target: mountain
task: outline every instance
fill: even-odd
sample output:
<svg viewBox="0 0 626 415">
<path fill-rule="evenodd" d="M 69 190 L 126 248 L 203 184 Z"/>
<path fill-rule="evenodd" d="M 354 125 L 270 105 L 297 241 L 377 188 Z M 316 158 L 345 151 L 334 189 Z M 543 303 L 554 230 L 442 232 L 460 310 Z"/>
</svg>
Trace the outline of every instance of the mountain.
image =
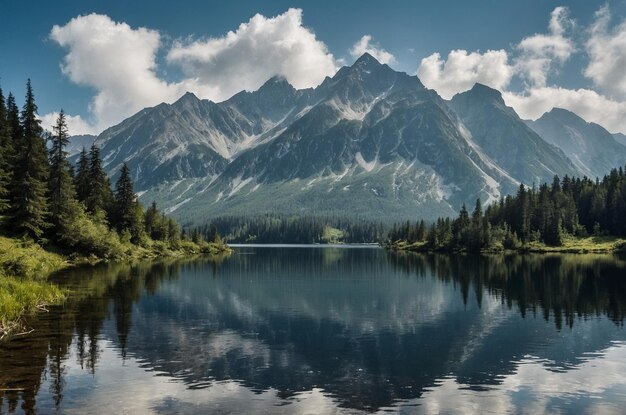
<svg viewBox="0 0 626 415">
<path fill-rule="evenodd" d="M 554 146 L 547 143 L 535 132 L 524 123 L 512 108 L 506 106 L 500 92 L 481 84 L 476 84 L 471 90 L 455 95 L 450 102 L 451 108 L 458 114 L 476 142 L 497 164 L 518 180 L 526 184 L 550 182 L 555 175 L 575 175 L 579 172 L 564 153 Z"/>
<path fill-rule="evenodd" d="M 84 135 L 75 135 L 70 137 L 70 140 L 66 150 L 71 157 L 81 152 L 83 148 L 88 150 L 93 144 L 97 137 L 93 135 L 86 134 Z"/>
<path fill-rule="evenodd" d="M 626 147 L 618 142 L 607 130 L 595 123 L 589 123 L 574 113 L 564 109 L 554 108 L 537 120 L 527 122 L 530 127 L 546 141 L 560 148 L 570 158 L 577 168 L 590 177 L 601 177 L 608 173 L 611 169 L 626 164 Z"/>
<path fill-rule="evenodd" d="M 625 146 L 626 146 L 626 135 L 625 135 L 621 133 L 615 133 L 617 134 L 613 134 L 613 138 L 619 143 Z"/>
<path fill-rule="evenodd" d="M 97 139 L 97 143 L 103 150 L 105 166 L 112 171 L 117 171 L 123 162 L 127 162 L 134 173 L 138 188 L 144 189 L 163 182 L 188 178 L 199 178 L 216 177 L 239 152 L 271 137 L 282 124 L 289 121 L 288 115 L 298 105 L 304 105 L 307 101 L 307 90 L 297 91 L 282 78 L 275 77 L 266 82 L 261 88 L 253 93 L 243 91 L 224 103 L 217 104 L 208 100 L 201 100 L 191 93 L 187 93 L 171 105 L 163 103 L 153 108 L 146 108 L 118 125 L 104 131 Z"/>
<path fill-rule="evenodd" d="M 422 217 L 426 219 L 453 214 L 464 203 L 472 203 L 478 198 L 485 202 L 497 200 L 501 195 L 515 191 L 521 181 L 529 183 L 575 172 L 575 168 L 559 150 L 545 142 L 521 121 L 493 90 L 481 95 L 479 87 L 449 103 L 423 85 L 417 77 L 395 71 L 365 53 L 351 66 L 342 68 L 315 88 L 296 90 L 284 78 L 274 77 L 256 91 L 243 91 L 220 103 L 199 99 L 189 92 L 176 102 L 145 109 L 101 134 L 97 140 L 107 169 L 114 175 L 122 162 L 127 162 L 133 171 L 142 200 L 147 203 L 154 201 L 186 223 L 202 223 L 212 216 L 271 213 L 351 216 L 384 221 Z M 490 123 L 497 125 L 496 130 L 483 128 Z"/>
</svg>

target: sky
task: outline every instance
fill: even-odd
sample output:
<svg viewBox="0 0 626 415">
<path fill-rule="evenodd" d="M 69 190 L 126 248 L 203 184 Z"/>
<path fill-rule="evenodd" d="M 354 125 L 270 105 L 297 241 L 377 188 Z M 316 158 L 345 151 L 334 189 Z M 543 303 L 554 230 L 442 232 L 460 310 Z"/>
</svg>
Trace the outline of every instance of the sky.
<svg viewBox="0 0 626 415">
<path fill-rule="evenodd" d="M 0 85 L 6 95 L 12 91 L 21 104 L 27 77 L 31 78 L 43 125 L 50 126 L 61 107 L 68 115 L 71 134 L 98 133 L 146 107 L 173 102 L 189 90 L 201 98 L 223 101 L 241 90 L 255 90 L 272 76 L 281 75 L 297 88 L 314 87 L 344 65 L 350 65 L 365 51 L 397 70 L 417 76 L 446 100 L 480 82 L 502 91 L 505 102 L 526 119 L 535 119 L 555 106 L 572 110 L 587 120 L 601 124 L 610 131 L 626 133 L 626 0 L 593 1 L 511 0 L 370 1 L 366 0 L 324 1 L 250 1 L 80 0 L 40 1 L 0 0 Z"/>
</svg>

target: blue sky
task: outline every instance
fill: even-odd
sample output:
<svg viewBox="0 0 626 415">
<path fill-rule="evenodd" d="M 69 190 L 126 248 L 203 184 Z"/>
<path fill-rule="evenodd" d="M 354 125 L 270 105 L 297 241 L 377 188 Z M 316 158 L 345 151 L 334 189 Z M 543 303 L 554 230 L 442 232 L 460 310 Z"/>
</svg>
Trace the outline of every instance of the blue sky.
<svg viewBox="0 0 626 415">
<path fill-rule="evenodd" d="M 255 89 L 269 76 L 281 74 L 298 87 L 313 86 L 343 64 L 351 64 L 359 53 L 367 50 L 396 69 L 419 75 L 423 82 L 446 98 L 478 81 L 502 90 L 507 102 L 523 116 L 533 119 L 552 106 L 563 106 L 614 131 L 626 131 L 626 72 L 621 65 L 626 65 L 626 0 L 604 2 L 586 1 L 404 1 L 237 1 L 91 1 L 31 2 L 4 0 L 0 6 L 0 84 L 5 92 L 12 91 L 21 102 L 26 78 L 31 76 L 42 118 L 62 108 L 75 118 L 70 126 L 76 132 L 97 132 L 144 107 L 175 100 L 186 89 L 201 97 L 220 101 L 240 89 Z M 240 24 L 247 24 L 249 28 L 239 30 Z"/>
</svg>

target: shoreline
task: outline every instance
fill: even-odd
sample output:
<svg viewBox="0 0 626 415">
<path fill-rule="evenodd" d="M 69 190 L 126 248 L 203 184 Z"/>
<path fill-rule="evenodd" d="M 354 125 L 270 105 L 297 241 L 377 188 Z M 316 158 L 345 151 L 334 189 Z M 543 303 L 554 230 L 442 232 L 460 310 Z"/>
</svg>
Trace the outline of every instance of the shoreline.
<svg viewBox="0 0 626 415">
<path fill-rule="evenodd" d="M 478 252 L 473 252 L 467 249 L 447 248 L 446 247 L 434 249 L 428 246 L 426 242 L 420 242 L 408 243 L 405 241 L 398 241 L 386 244 L 384 249 L 400 252 L 431 253 L 461 253 L 494 254 L 500 253 L 511 254 L 525 254 L 529 253 L 540 254 L 609 254 L 626 253 L 626 239 L 617 237 L 605 236 L 580 238 L 572 237 L 566 238 L 562 246 L 550 246 L 537 242 L 532 242 L 521 246 L 515 249 L 505 249 L 501 247 L 497 247 L 492 249 L 484 249 Z"/>
<path fill-rule="evenodd" d="M 184 242 L 177 248 L 165 247 L 156 244 L 149 248 L 137 246 L 131 247 L 123 257 L 113 259 L 83 256 L 77 253 L 61 254 L 47 247 L 45 248 L 32 241 L 25 241 L 0 235 L 0 341 L 4 341 L 21 334 L 26 334 L 30 332 L 18 333 L 26 329 L 25 318 L 41 311 L 45 311 L 47 307 L 63 303 L 71 293 L 68 289 L 64 289 L 49 281 L 51 275 L 76 267 L 85 266 L 93 267 L 100 264 L 112 262 L 128 262 L 164 258 L 183 258 L 206 255 L 213 256 L 224 254 L 230 255 L 233 251 L 228 245 L 220 245 L 206 242 L 202 245 Z"/>
</svg>

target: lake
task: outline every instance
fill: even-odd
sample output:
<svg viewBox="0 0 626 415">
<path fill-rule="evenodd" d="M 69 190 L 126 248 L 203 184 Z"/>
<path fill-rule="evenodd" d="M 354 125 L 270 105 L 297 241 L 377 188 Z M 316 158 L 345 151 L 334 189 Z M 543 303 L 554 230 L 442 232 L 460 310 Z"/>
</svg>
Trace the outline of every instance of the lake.
<svg viewBox="0 0 626 415">
<path fill-rule="evenodd" d="M 130 265 L 120 264 L 76 269 L 54 276 L 54 280 L 75 292 L 63 306 L 53 307 L 28 322 L 33 332 L 0 345 L 0 413 L 128 414 L 283 413 L 358 413 L 385 412 L 412 413 L 622 413 L 626 405 L 626 259 L 599 255 L 470 256 L 401 254 L 373 247 L 333 247 L 239 246 L 231 257 L 214 259 L 167 260 Z"/>
</svg>

